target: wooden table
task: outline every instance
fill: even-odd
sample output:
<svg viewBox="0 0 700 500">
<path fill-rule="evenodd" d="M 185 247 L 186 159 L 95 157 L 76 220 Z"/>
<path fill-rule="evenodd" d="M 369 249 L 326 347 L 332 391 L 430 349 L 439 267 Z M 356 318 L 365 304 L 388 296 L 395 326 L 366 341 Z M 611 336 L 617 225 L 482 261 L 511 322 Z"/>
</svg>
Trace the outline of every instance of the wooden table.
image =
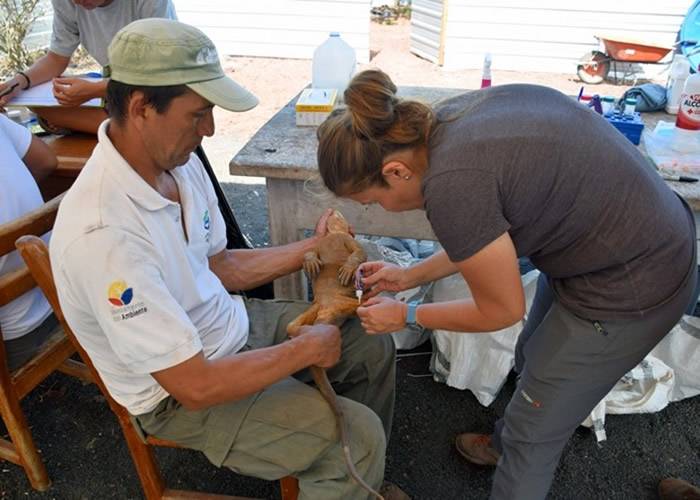
<svg viewBox="0 0 700 500">
<path fill-rule="evenodd" d="M 351 221 L 357 234 L 377 235 L 421 239 L 435 239 L 424 212 L 420 210 L 398 213 L 388 213 L 378 205 L 364 206 L 354 202 L 336 198 L 323 187 L 319 177 L 316 156 L 317 143 L 315 127 L 297 127 L 295 123 L 295 97 L 263 126 L 230 162 L 230 173 L 234 175 L 265 177 L 268 193 L 269 222 L 271 244 L 278 245 L 297 241 L 304 236 L 304 231 L 313 229 L 318 219 L 329 205 L 339 209 Z M 404 97 L 418 98 L 430 104 L 465 90 L 457 89 L 422 87 L 401 87 L 398 94 Z M 275 296 L 279 298 L 302 298 L 306 296 L 302 273 L 275 280 Z M 693 184 L 670 182 L 671 186 L 687 199 L 695 211 L 700 212 L 700 183 Z M 664 113 L 647 113 L 643 115 L 647 127 L 652 129 L 660 119 L 671 120 L 675 118 Z"/>
<path fill-rule="evenodd" d="M 97 136 L 88 134 L 73 134 L 65 136 L 50 135 L 42 138 L 57 156 L 58 165 L 55 171 L 41 183 L 40 188 L 45 200 L 50 199 L 67 190 L 75 180 L 92 152 L 97 142 Z"/>
</svg>

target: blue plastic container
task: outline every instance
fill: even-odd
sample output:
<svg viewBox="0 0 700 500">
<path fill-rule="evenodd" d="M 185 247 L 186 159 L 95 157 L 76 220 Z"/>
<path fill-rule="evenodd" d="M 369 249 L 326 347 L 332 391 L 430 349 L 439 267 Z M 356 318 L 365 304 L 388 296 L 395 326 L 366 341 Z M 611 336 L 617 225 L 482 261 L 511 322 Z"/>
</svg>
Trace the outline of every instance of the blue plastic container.
<svg viewBox="0 0 700 500">
<path fill-rule="evenodd" d="M 605 119 L 630 140 L 633 144 L 638 145 L 640 142 L 641 136 L 644 126 L 644 125 L 639 112 L 635 112 L 629 115 L 626 115 L 619 112 L 615 112 L 605 116 Z"/>
<path fill-rule="evenodd" d="M 700 64 L 700 52 L 696 52 L 697 48 L 700 47 L 700 1 L 695 1 L 688 11 L 681 26 L 679 34 L 680 47 L 680 52 L 687 56 L 691 64 L 691 73 L 695 72 Z"/>
</svg>

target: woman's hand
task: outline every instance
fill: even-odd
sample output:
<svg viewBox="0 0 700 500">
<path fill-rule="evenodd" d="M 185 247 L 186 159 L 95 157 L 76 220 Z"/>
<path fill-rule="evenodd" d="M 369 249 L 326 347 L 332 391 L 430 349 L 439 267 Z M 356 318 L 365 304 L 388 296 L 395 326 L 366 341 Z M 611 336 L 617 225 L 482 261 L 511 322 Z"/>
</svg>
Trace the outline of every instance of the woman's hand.
<svg viewBox="0 0 700 500">
<path fill-rule="evenodd" d="M 397 300 L 386 297 L 374 297 L 364 302 L 357 310 L 357 314 L 360 319 L 362 325 L 368 334 L 383 334 L 401 330 L 406 325 L 407 304 Z"/>
<path fill-rule="evenodd" d="M 411 288 L 415 285 L 410 282 L 407 275 L 407 269 L 394 264 L 382 261 L 372 261 L 363 263 L 359 267 L 365 289 L 364 296 L 370 298 L 375 296 L 383 291 L 398 292 Z"/>
<path fill-rule="evenodd" d="M 61 105 L 75 107 L 95 97 L 100 97 L 103 86 L 102 82 L 92 82 L 81 78 L 65 77 L 53 78 L 53 92 L 56 99 Z"/>
</svg>

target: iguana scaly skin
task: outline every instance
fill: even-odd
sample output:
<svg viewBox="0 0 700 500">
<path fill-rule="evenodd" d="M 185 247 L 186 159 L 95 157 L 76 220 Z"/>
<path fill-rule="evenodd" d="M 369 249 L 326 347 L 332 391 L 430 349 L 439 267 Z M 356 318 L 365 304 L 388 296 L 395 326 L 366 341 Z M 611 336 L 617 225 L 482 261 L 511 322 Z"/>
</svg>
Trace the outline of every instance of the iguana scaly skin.
<svg viewBox="0 0 700 500">
<path fill-rule="evenodd" d="M 321 238 L 315 250 L 307 252 L 304 257 L 303 269 L 311 279 L 314 299 L 310 307 L 286 326 L 290 336 L 296 336 L 303 325 L 324 324 L 332 324 L 340 327 L 345 320 L 354 314 L 359 304 L 356 298 L 353 280 L 358 266 L 367 259 L 363 249 L 350 233 L 349 225 L 340 212 L 334 210 L 327 220 L 328 233 Z M 362 487 L 377 498 L 383 500 L 382 496 L 375 491 L 361 478 L 356 470 L 350 453 L 347 424 L 335 393 L 323 368 L 311 365 L 310 370 L 319 390 L 331 408 L 336 418 L 346 463 L 350 474 Z"/>
</svg>

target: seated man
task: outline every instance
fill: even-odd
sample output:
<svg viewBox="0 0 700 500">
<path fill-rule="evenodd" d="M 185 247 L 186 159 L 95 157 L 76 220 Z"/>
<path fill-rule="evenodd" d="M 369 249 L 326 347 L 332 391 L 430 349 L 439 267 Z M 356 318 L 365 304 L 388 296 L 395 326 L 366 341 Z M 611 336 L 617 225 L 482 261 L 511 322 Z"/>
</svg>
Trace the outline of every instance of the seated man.
<svg viewBox="0 0 700 500">
<path fill-rule="evenodd" d="M 0 94 L 13 86 L 12 91 L 0 99 L 0 105 L 3 106 L 20 91 L 50 80 L 54 78 L 54 94 L 60 105 L 76 107 L 93 98 L 104 98 L 106 94 L 107 80 L 92 82 L 76 77 L 60 77 L 68 66 L 70 59 L 81 43 L 87 51 L 102 67 L 107 65 L 107 48 L 112 38 L 118 30 L 135 20 L 156 17 L 175 19 L 176 13 L 171 0 L 52 0 L 53 14 L 53 26 L 49 51 L 24 72 L 20 72 L 0 85 Z M 62 107 L 32 108 L 40 119 L 43 126 L 51 132 L 60 132 L 62 128 L 95 134 L 98 126 L 107 116 L 104 109 L 87 107 L 68 111 Z"/>
<path fill-rule="evenodd" d="M 8 223 L 39 207 L 44 203 L 36 182 L 43 180 L 55 169 L 57 162 L 55 155 L 40 139 L 32 136 L 28 129 L 15 123 L 4 115 L 0 115 L 0 149 L 2 160 L 0 167 L 0 224 Z M 13 371 L 21 366 L 32 357 L 57 325 L 57 321 L 40 289 L 36 288 L 0 308 L 0 328 L 4 342 L 9 371 Z M 0 275 L 4 275 L 23 266 L 22 260 L 16 252 L 0 257 Z"/>
<path fill-rule="evenodd" d="M 325 232 L 326 216 L 322 217 L 312 238 L 281 247 L 226 251 L 225 229 L 212 186 L 193 150 L 214 131 L 213 105 L 232 111 L 246 111 L 258 103 L 254 96 L 224 75 L 214 45 L 201 31 L 173 20 L 151 19 L 131 23 L 116 35 L 108 50 L 112 77 L 106 94 L 110 119 L 100 126 L 96 149 L 61 205 L 49 250 L 59 297 L 66 319 L 97 368 L 113 398 L 128 409 L 144 432 L 201 451 L 214 463 L 247 475 L 273 480 L 290 474 L 299 478 L 302 499 L 367 499 L 367 494 L 348 476 L 333 414 L 316 389 L 303 383 L 309 381 L 308 365 L 327 367 L 329 377 L 338 389 L 351 431 L 351 447 L 357 470 L 372 487 L 379 488 L 383 480 L 386 437 L 390 434 L 395 384 L 394 347 L 390 338 L 366 336 L 356 320 L 339 329 L 328 325 L 307 326 L 298 337 L 288 340 L 285 325 L 309 305 L 300 301 L 261 301 L 228 292 L 249 289 L 301 268 L 304 255 Z"/>
</svg>

